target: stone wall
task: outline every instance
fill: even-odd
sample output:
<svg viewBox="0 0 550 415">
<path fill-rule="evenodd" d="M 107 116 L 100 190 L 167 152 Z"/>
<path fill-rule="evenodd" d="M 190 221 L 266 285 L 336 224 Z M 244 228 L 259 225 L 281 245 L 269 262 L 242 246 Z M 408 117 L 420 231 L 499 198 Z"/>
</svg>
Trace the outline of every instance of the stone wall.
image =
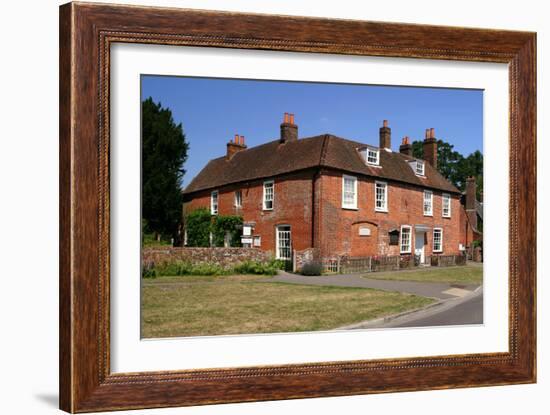
<svg viewBox="0 0 550 415">
<path fill-rule="evenodd" d="M 193 264 L 216 264 L 225 268 L 229 268 L 241 263 L 248 261 L 266 262 L 272 259 L 271 254 L 255 248 L 233 248 L 216 247 L 210 248 L 188 247 L 167 247 L 165 248 L 144 248 L 142 251 L 142 265 L 146 265 L 166 263 L 177 261 L 182 261 L 189 262 Z"/>
<path fill-rule="evenodd" d="M 300 251 L 294 250 L 293 255 L 293 272 L 300 271 L 304 264 L 315 261 L 319 259 L 318 251 L 314 248 L 309 248 Z"/>
</svg>

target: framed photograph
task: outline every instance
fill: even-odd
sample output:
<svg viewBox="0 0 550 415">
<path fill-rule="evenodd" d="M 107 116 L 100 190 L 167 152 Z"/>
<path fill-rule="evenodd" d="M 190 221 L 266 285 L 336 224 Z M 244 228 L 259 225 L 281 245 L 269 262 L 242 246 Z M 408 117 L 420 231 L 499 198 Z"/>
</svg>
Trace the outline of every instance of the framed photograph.
<svg viewBox="0 0 550 415">
<path fill-rule="evenodd" d="M 527 383 L 536 382 L 536 156 L 536 34 L 525 32 L 97 4 L 69 3 L 60 7 L 60 408 L 70 413 Z"/>
</svg>

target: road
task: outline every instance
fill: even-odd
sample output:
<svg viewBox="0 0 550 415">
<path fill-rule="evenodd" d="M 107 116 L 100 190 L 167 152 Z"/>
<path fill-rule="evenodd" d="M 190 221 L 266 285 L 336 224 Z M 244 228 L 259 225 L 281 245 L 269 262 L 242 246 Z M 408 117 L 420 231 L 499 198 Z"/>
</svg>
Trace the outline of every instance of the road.
<svg viewBox="0 0 550 415">
<path fill-rule="evenodd" d="M 457 325 L 483 324 L 483 293 L 480 289 L 477 293 L 466 298 L 460 298 L 445 301 L 441 304 L 436 306 L 408 314 L 386 321 L 367 322 L 363 325 L 354 328 L 358 329 L 365 328 L 383 328 L 414 327 L 446 326 Z"/>
</svg>

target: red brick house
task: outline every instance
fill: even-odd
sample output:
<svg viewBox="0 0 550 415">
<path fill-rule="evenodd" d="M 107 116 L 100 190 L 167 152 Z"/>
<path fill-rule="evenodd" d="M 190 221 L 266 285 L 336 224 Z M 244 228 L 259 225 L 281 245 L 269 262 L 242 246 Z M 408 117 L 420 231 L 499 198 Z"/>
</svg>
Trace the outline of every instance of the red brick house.
<svg viewBox="0 0 550 415">
<path fill-rule="evenodd" d="M 379 131 L 379 147 L 326 134 L 307 138 L 298 138 L 298 129 L 292 114 L 285 114 L 279 139 L 248 149 L 243 137 L 238 135 L 228 143 L 225 156 L 211 160 L 184 190 L 184 211 L 188 212 L 199 207 L 208 207 L 212 215 L 223 214 L 242 215 L 244 223 L 242 242 L 246 245 L 273 252 L 276 258 L 291 259 L 293 250 L 316 248 L 321 257 L 341 255 L 356 257 L 366 256 L 419 254 L 423 263 L 428 256 L 436 254 L 456 255 L 465 247 L 470 215 L 464 210 L 460 191 L 437 171 L 437 142 L 433 129 L 427 129 L 424 144 L 425 160 L 414 159 L 408 137 L 404 138 L 398 152 L 391 151 L 391 131 L 386 120 Z"/>
</svg>

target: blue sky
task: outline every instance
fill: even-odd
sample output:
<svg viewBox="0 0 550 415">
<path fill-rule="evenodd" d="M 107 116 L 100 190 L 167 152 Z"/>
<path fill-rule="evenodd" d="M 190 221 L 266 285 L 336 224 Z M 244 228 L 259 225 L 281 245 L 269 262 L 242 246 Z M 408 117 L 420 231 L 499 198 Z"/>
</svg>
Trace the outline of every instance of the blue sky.
<svg viewBox="0 0 550 415">
<path fill-rule="evenodd" d="M 479 90 L 315 83 L 156 76 L 143 75 L 142 80 L 141 97 L 145 99 L 151 96 L 153 100 L 171 109 L 176 123 L 182 123 L 190 148 L 183 184 L 184 188 L 210 159 L 223 156 L 226 150 L 226 143 L 236 134 L 243 135 L 249 147 L 277 139 L 284 112 L 294 113 L 300 137 L 307 137 L 327 133 L 378 146 L 378 132 L 383 119 L 388 119 L 392 132 L 392 148 L 397 152 L 403 136 L 407 135 L 414 140 L 423 139 L 425 128 L 435 128 L 436 137 L 453 144 L 456 150 L 466 156 L 476 150 L 482 151 L 483 109 L 483 92 Z"/>
</svg>

